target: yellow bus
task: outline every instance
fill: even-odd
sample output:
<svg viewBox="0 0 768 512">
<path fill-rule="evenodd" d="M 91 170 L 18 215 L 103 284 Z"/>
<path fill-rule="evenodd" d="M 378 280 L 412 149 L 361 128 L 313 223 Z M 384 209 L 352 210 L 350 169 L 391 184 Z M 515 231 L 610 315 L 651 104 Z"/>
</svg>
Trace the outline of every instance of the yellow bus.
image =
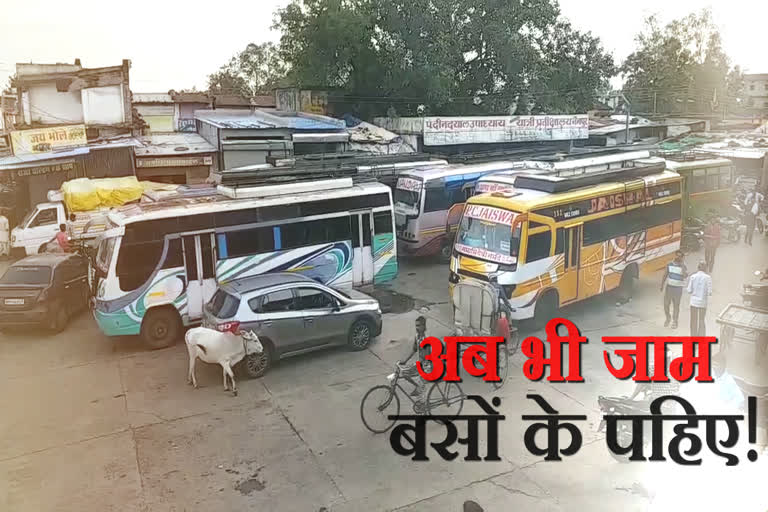
<svg viewBox="0 0 768 512">
<path fill-rule="evenodd" d="M 637 161 L 634 168 L 601 171 L 577 176 L 523 175 L 516 177 L 513 191 L 503 191 L 476 195 L 468 200 L 456 236 L 450 262 L 450 286 L 464 279 L 488 280 L 496 278 L 515 309 L 512 318 L 519 320 L 535 317 L 539 324 L 556 315 L 559 308 L 619 287 L 629 295 L 636 278 L 662 270 L 680 247 L 681 229 L 681 176 L 664 168 L 664 161 L 657 158 Z"/>
</svg>

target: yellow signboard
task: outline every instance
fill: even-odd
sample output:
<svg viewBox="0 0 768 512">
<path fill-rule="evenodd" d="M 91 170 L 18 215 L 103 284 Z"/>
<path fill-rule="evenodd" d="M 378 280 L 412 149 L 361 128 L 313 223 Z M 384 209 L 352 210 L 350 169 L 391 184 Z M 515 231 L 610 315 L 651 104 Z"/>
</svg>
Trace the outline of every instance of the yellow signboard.
<svg viewBox="0 0 768 512">
<path fill-rule="evenodd" d="M 66 126 L 16 131 L 11 132 L 12 149 L 15 155 L 33 154 L 50 152 L 56 150 L 83 146 L 87 145 L 86 129 L 85 125 L 72 125 Z"/>
</svg>

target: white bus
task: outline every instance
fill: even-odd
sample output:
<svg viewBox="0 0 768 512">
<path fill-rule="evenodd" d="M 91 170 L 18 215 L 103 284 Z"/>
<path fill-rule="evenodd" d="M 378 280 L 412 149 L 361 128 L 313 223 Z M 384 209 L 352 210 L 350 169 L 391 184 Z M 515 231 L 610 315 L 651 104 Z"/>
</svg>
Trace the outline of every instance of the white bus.
<svg viewBox="0 0 768 512">
<path fill-rule="evenodd" d="M 149 347 L 158 348 L 174 342 L 183 327 L 201 321 L 203 307 L 215 291 L 218 283 L 253 275 L 281 271 L 298 272 L 337 288 L 369 286 L 391 280 L 397 275 L 397 253 L 394 228 L 391 188 L 379 183 L 353 183 L 351 179 L 303 182 L 301 191 L 294 185 L 265 186 L 248 189 L 230 189 L 220 186 L 219 191 L 229 194 L 170 200 L 124 208 L 109 215 L 109 227 L 102 237 L 96 257 L 94 315 L 101 331 L 110 336 L 140 334 Z"/>
<path fill-rule="evenodd" d="M 472 188 L 477 179 L 489 173 L 513 168 L 521 164 L 509 161 L 500 161 L 488 163 L 466 165 L 458 164 L 399 173 L 394 193 L 396 227 L 401 253 L 416 256 L 426 256 L 438 254 L 446 261 L 451 257 L 451 241 L 446 236 L 446 221 L 450 208 L 457 204 L 463 204 L 472 194 Z"/>
</svg>

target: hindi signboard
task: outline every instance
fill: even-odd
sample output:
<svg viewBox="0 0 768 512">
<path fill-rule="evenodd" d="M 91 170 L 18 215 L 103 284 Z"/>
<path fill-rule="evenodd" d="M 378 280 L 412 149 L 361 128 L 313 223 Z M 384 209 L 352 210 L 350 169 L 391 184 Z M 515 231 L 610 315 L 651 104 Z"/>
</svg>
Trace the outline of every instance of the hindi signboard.
<svg viewBox="0 0 768 512">
<path fill-rule="evenodd" d="M 85 125 L 75 125 L 16 131 L 11 131 L 11 136 L 12 148 L 15 155 L 35 154 L 51 152 L 55 150 L 85 146 L 87 144 L 86 129 Z"/>
<path fill-rule="evenodd" d="M 165 158 L 161 157 L 147 158 L 136 158 L 136 168 L 173 167 L 187 167 L 212 165 L 213 161 L 212 156 L 200 156 L 198 157 L 171 157 Z"/>
<path fill-rule="evenodd" d="M 456 117 L 440 118 L 434 117 L 424 118 L 423 136 L 425 145 L 431 146 L 480 143 L 491 143 L 549 141 L 576 139 L 588 139 L 589 121 L 587 114 L 572 115 L 503 116 L 483 117 Z"/>
</svg>

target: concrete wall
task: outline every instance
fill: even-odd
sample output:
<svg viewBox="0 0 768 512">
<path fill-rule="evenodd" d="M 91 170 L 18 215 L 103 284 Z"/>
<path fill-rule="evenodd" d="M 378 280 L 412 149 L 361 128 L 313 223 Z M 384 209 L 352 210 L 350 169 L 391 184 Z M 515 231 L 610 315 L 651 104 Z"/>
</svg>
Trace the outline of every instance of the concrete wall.
<svg viewBox="0 0 768 512">
<path fill-rule="evenodd" d="M 24 110 L 29 112 L 29 119 L 32 124 L 48 124 L 53 125 L 82 123 L 84 119 L 82 104 L 81 91 L 58 92 L 55 82 L 30 86 L 27 95 L 29 107 Z"/>
<path fill-rule="evenodd" d="M 423 118 L 417 117 L 402 117 L 398 118 L 382 117 L 378 117 L 373 119 L 373 124 L 400 135 L 423 135 Z"/>
</svg>

